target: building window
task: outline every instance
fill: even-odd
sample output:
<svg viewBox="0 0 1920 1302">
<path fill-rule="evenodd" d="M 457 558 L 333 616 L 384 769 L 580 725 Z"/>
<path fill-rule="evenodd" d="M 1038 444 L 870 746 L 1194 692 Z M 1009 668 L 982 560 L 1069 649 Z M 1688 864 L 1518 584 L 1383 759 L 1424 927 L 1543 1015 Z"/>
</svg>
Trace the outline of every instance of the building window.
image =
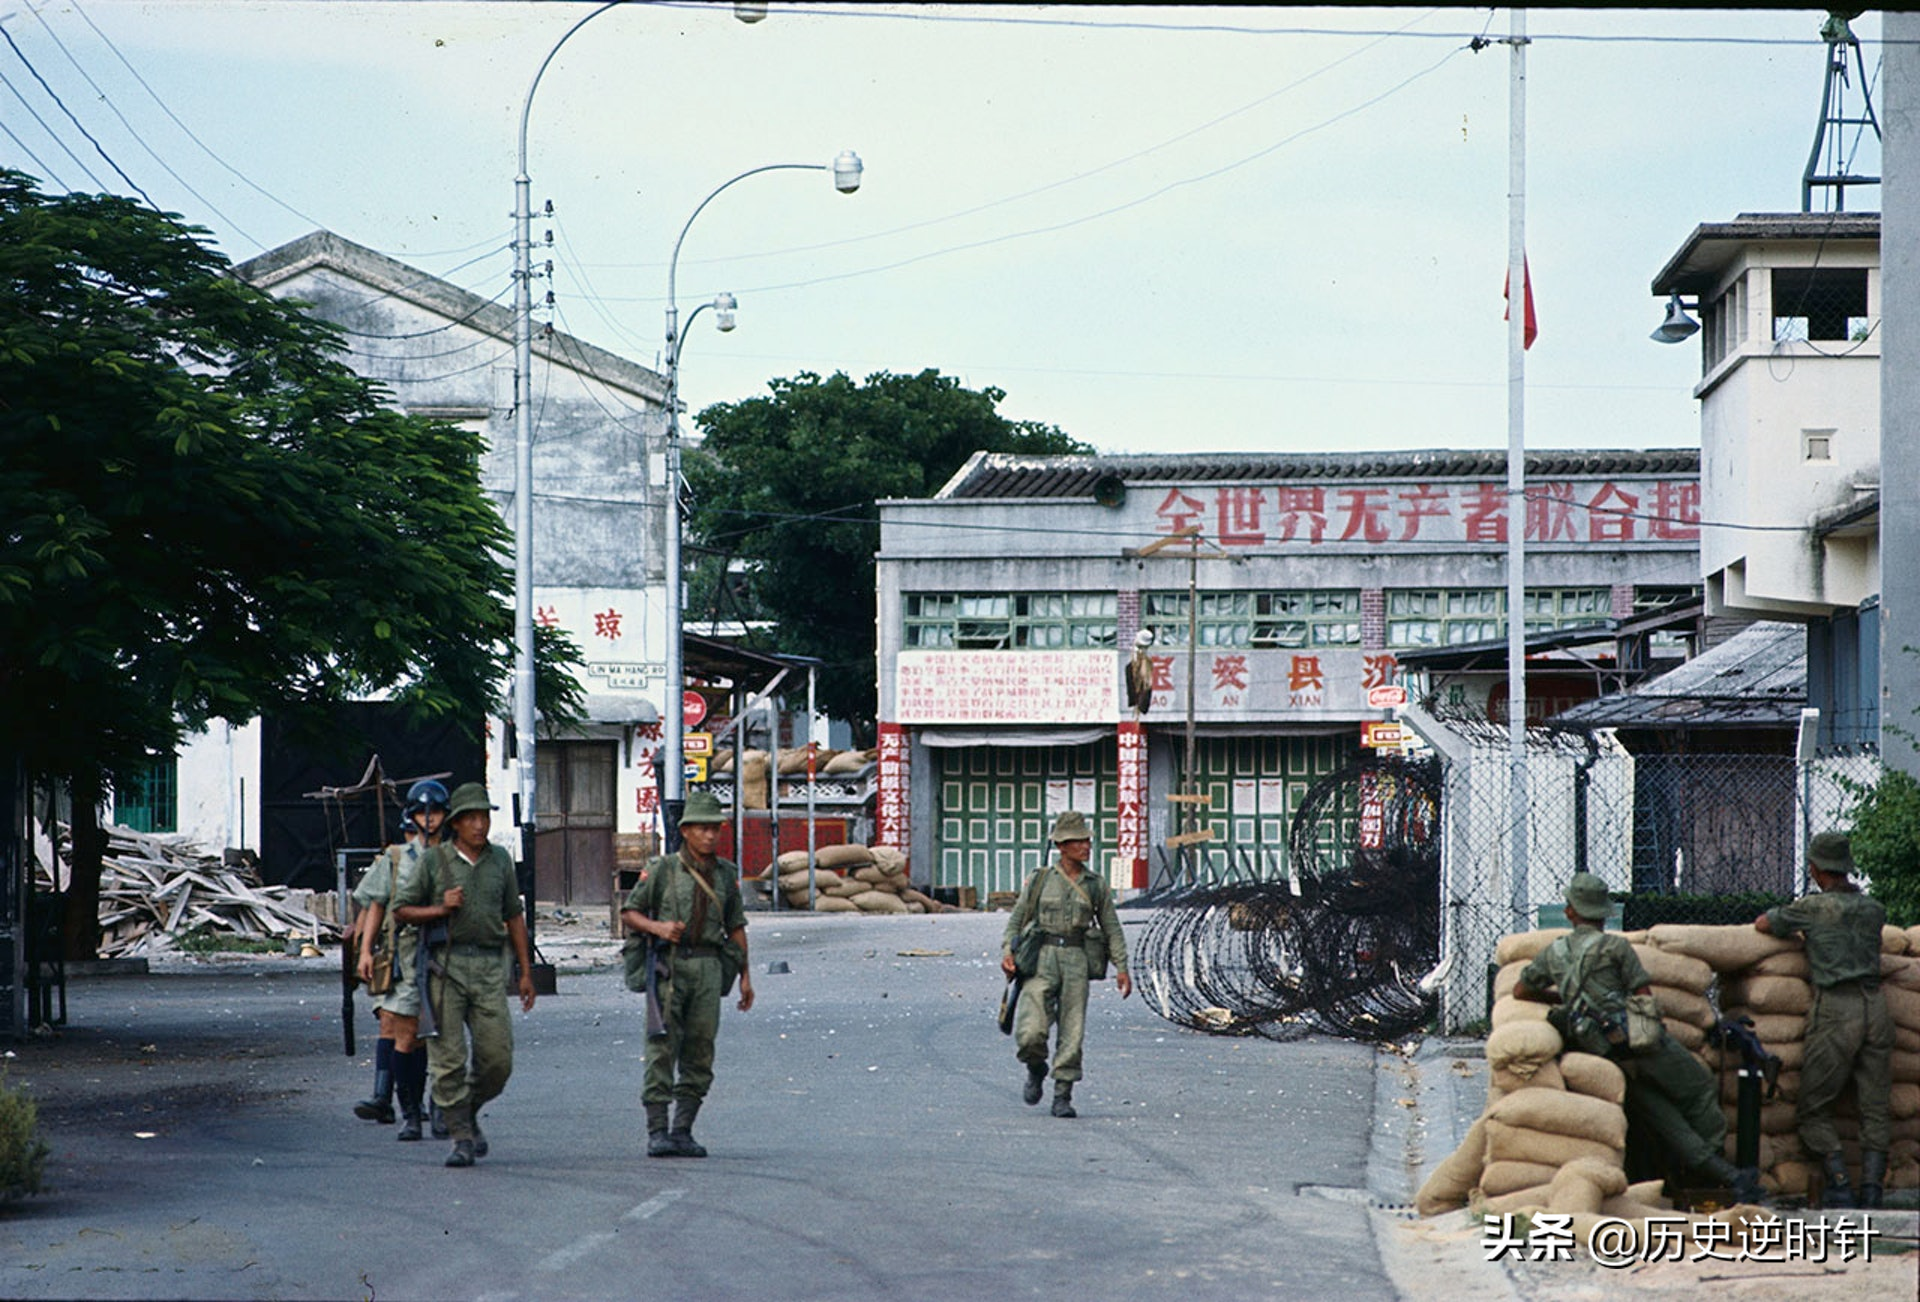
<svg viewBox="0 0 1920 1302">
<path fill-rule="evenodd" d="M 1779 268 L 1772 271 L 1773 338 L 1777 340 L 1846 341 L 1863 339 L 1871 332 L 1872 322 L 1868 315 L 1866 268 Z"/>
<path fill-rule="evenodd" d="M 1706 351 L 1705 366 L 1708 371 L 1737 350 L 1747 337 L 1747 281 L 1743 277 L 1735 279 L 1719 297 L 1706 303 L 1702 310 L 1703 338 Z"/>
<path fill-rule="evenodd" d="M 1506 636 L 1506 598 L 1505 589 L 1471 589 L 1389 590 L 1386 595 L 1387 646 L 1393 647 L 1450 646 L 1497 640 Z M 1559 589 L 1529 589 L 1525 595 L 1526 631 L 1533 632 L 1603 623 L 1611 614 L 1611 589 L 1606 587 Z"/>
<path fill-rule="evenodd" d="M 177 760 L 171 756 L 152 763 L 141 773 L 114 791 L 115 820 L 121 825 L 140 832 L 153 833 L 178 831 Z"/>
<path fill-rule="evenodd" d="M 1803 460 L 1810 463 L 1830 463 L 1834 460 L 1833 453 L 1833 445 L 1836 431 L 1831 429 L 1806 429 L 1802 431 L 1803 443 Z"/>
<path fill-rule="evenodd" d="M 1201 592 L 1195 621 L 1199 646 L 1226 648 L 1291 648 L 1360 646 L 1360 592 L 1356 590 Z M 1189 626 L 1189 594 L 1182 592 L 1143 593 L 1141 623 L 1153 630 L 1160 645 L 1186 646 Z"/>
<path fill-rule="evenodd" d="M 1633 598 L 1633 611 L 1636 616 L 1654 613 L 1701 599 L 1701 589 L 1696 586 L 1649 586 L 1636 587 Z M 1654 633 L 1649 640 L 1649 648 L 1656 652 L 1685 655 L 1689 646 L 1690 632 L 1683 630 L 1667 630 Z"/>
<path fill-rule="evenodd" d="M 905 646 L 909 649 L 1011 649 L 1028 650 L 1113 648 L 1117 634 L 1117 597 L 1116 593 L 1021 593 L 1009 594 L 905 593 Z"/>
</svg>

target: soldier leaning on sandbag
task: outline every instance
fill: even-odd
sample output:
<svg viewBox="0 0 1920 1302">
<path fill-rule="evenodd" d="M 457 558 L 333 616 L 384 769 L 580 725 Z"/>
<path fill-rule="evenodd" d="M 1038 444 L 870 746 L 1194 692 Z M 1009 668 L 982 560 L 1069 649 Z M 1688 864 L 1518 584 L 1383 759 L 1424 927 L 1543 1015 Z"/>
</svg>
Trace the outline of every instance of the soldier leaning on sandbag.
<svg viewBox="0 0 1920 1302">
<path fill-rule="evenodd" d="M 1576 872 L 1565 891 L 1566 913 L 1573 932 L 1550 943 L 1522 972 L 1513 994 L 1519 999 L 1566 1006 L 1568 1016 L 1553 1018 L 1570 1048 L 1609 1057 L 1621 1066 L 1627 1085 L 1624 1107 L 1633 1130 L 1652 1137 L 1681 1167 L 1730 1187 L 1739 1201 L 1757 1203 L 1763 1198 L 1755 1168 L 1735 1168 L 1723 1155 L 1727 1127 L 1713 1075 L 1660 1026 L 1650 1047 L 1630 1054 L 1603 1028 L 1624 1018 L 1628 994 L 1651 995 L 1651 977 L 1625 937 L 1601 929 L 1615 909 L 1605 883 L 1594 874 Z"/>
<path fill-rule="evenodd" d="M 1773 909 L 1754 920 L 1758 931 L 1784 938 L 1802 934 L 1815 998 L 1807 1019 L 1795 1122 L 1803 1144 L 1825 1176 L 1828 1205 L 1844 1208 L 1851 1202 L 1851 1188 L 1832 1109 L 1850 1076 L 1856 1085 L 1862 1147 L 1860 1206 L 1881 1208 L 1891 1136 L 1890 1095 L 1894 1028 L 1880 984 L 1880 955 L 1885 909 L 1853 885 L 1850 840 L 1843 834 L 1827 832 L 1813 836 L 1808 847 L 1808 867 L 1819 892 Z"/>
<path fill-rule="evenodd" d="M 1057 862 L 1039 870 L 1027 882 L 1009 919 L 1003 938 L 1003 970 L 1012 977 L 1019 968 L 1014 953 L 1031 923 L 1038 948 L 1033 972 L 1020 972 L 1026 979 L 1016 1006 L 1013 1031 L 1017 1056 L 1027 1069 L 1023 1098 L 1028 1105 L 1038 1104 L 1047 1070 L 1048 1035 L 1057 1020 L 1058 1029 L 1053 1066 L 1055 1094 L 1050 1111 L 1054 1117 L 1073 1118 L 1072 1084 L 1081 1078 L 1085 1020 L 1090 980 L 1103 974 L 1108 961 L 1116 968 L 1116 985 L 1124 1000 L 1131 992 L 1126 946 L 1108 884 L 1086 870 L 1091 856 L 1091 833 L 1084 815 L 1071 809 L 1060 814 L 1049 836 L 1058 852 Z"/>
<path fill-rule="evenodd" d="M 679 824 L 683 844 L 676 854 L 652 859 L 625 900 L 620 917 L 627 927 L 671 948 L 664 965 L 665 979 L 658 1001 L 665 1022 L 660 1034 L 648 1034 L 642 1101 L 648 1122 L 648 1157 L 706 1157 L 708 1151 L 693 1139 L 692 1125 L 711 1086 L 721 1001 L 739 978 L 739 1010 L 751 1010 L 755 996 L 747 964 L 747 924 L 736 865 L 715 853 L 726 815 L 712 793 L 701 791 L 689 796 Z"/>
</svg>

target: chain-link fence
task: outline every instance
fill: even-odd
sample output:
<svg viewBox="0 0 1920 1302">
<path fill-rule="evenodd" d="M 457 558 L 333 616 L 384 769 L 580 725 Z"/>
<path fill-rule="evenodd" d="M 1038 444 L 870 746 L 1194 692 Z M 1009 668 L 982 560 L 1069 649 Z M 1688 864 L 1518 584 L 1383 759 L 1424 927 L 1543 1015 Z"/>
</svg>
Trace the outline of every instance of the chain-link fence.
<svg viewBox="0 0 1920 1302">
<path fill-rule="evenodd" d="M 1285 861 L 1236 855 L 1231 846 L 1189 858 L 1187 871 L 1166 873 L 1136 959 L 1147 1001 L 1170 1020 L 1222 1033 L 1286 1038 L 1313 1030 L 1379 1040 L 1431 1023 L 1456 1033 L 1489 1015 L 1495 944 L 1509 932 L 1563 924 L 1562 891 L 1574 872 L 1591 871 L 1629 900 L 1621 923 L 1633 929 L 1663 921 L 1746 922 L 1768 904 L 1804 891 L 1805 843 L 1817 832 L 1846 826 L 1850 810 L 1880 774 L 1876 755 L 1858 752 L 1803 761 L 1790 754 L 1632 754 L 1607 730 L 1529 728 L 1525 735 L 1524 774 L 1517 774 L 1508 731 L 1484 718 L 1438 718 L 1414 711 L 1414 724 L 1439 755 L 1426 761 L 1369 760 L 1321 780 L 1294 815 Z"/>
</svg>

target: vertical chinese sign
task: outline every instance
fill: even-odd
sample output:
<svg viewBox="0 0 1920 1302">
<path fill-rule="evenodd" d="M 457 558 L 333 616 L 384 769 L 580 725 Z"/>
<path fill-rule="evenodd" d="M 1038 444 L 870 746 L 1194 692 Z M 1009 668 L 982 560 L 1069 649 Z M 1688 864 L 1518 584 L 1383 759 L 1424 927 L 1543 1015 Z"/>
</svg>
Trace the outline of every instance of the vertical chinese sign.
<svg viewBox="0 0 1920 1302">
<path fill-rule="evenodd" d="M 898 723 L 881 722 L 878 727 L 877 784 L 874 841 L 878 845 L 891 847 L 905 853 L 910 849 L 909 780 L 908 740 L 905 729 Z"/>
<path fill-rule="evenodd" d="M 1118 842 L 1114 870 L 1109 877 L 1110 885 L 1120 888 L 1143 888 L 1147 885 L 1148 805 L 1147 747 L 1144 729 L 1137 720 L 1122 720 L 1118 726 Z"/>
</svg>

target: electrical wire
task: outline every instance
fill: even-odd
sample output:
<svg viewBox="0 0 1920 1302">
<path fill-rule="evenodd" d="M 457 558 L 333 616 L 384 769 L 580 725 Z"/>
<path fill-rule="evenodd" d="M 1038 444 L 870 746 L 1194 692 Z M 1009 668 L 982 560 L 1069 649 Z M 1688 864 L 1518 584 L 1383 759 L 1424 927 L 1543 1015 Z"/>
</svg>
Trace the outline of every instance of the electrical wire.
<svg viewBox="0 0 1920 1302">
<path fill-rule="evenodd" d="M 20 48 L 4 25 L 0 23 L 0 35 L 47 95 L 123 181 L 139 195 L 149 208 L 156 212 L 161 211 L 150 197 L 107 152 L 104 147 L 71 111 Z"/>
<path fill-rule="evenodd" d="M 90 181 L 96 191 L 105 191 L 109 188 L 96 176 L 88 165 L 66 144 L 64 140 L 39 113 L 21 91 L 5 73 L 0 72 L 0 80 L 47 135 L 72 161 Z M 4 32 L 4 27 L 0 25 L 0 32 Z M 64 189 L 67 183 L 60 181 Z"/>
</svg>

